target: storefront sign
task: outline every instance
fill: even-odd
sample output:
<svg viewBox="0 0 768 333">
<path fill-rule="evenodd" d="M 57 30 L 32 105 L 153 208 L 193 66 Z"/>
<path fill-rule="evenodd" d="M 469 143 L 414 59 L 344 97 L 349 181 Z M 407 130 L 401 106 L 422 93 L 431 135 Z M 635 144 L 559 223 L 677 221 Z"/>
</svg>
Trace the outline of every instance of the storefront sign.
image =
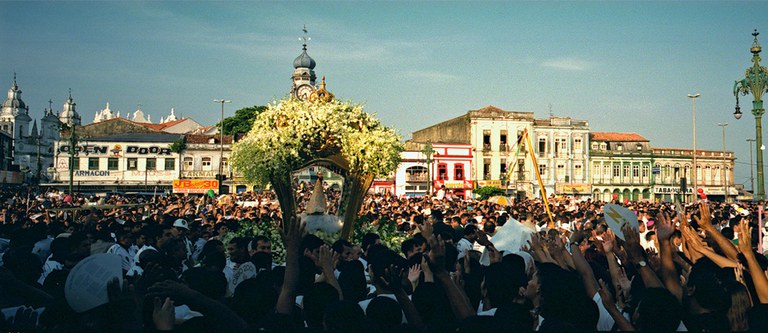
<svg viewBox="0 0 768 333">
<path fill-rule="evenodd" d="M 672 186 L 656 186 L 653 188 L 654 194 L 680 194 L 681 192 L 680 187 Z M 692 187 L 688 187 L 685 194 L 693 194 L 694 192 Z"/>
<path fill-rule="evenodd" d="M 477 181 L 477 187 L 484 187 L 489 186 L 491 187 L 502 188 L 502 185 L 501 180 L 484 180 L 480 181 L 481 180 Z"/>
<path fill-rule="evenodd" d="M 591 193 L 591 184 L 586 184 L 581 183 L 577 184 L 556 184 L 556 193 L 564 193 L 566 194 L 571 193 Z"/>
<path fill-rule="evenodd" d="M 208 190 L 212 190 L 218 193 L 219 184 L 218 180 L 201 180 L 191 179 L 187 180 L 183 179 L 178 179 L 173 181 L 173 193 L 186 193 L 203 194 L 207 192 Z"/>
<path fill-rule="evenodd" d="M 110 176 L 110 171 L 100 170 L 75 170 L 77 171 L 73 171 L 74 176 L 79 177 L 106 177 Z"/>
<path fill-rule="evenodd" d="M 182 171 L 181 176 L 183 178 L 214 178 L 215 176 L 215 172 L 213 171 Z"/>
<path fill-rule="evenodd" d="M 85 153 L 91 155 L 101 155 L 110 154 L 114 156 L 120 156 L 123 151 L 122 146 L 118 144 L 111 147 L 107 145 L 86 145 L 76 146 L 73 150 L 77 153 Z M 171 155 L 171 151 L 169 147 L 155 146 L 150 146 L 146 147 L 129 145 L 125 147 L 124 154 L 129 155 L 129 154 L 138 155 Z M 61 145 L 59 148 L 59 152 L 68 154 L 70 150 L 70 145 Z"/>
<path fill-rule="evenodd" d="M 444 185 L 447 189 L 473 189 L 473 181 L 469 180 L 436 180 L 435 183 L 435 188 L 439 188 Z"/>
</svg>

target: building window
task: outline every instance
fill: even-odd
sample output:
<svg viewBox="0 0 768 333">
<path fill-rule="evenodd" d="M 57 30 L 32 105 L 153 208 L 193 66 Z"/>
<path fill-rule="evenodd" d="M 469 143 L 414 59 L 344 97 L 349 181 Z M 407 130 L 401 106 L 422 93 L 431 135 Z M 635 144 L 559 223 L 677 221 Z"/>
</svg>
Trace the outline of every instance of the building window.
<svg viewBox="0 0 768 333">
<path fill-rule="evenodd" d="M 543 157 L 544 156 L 546 155 L 547 147 L 547 141 L 545 137 L 541 137 L 538 141 L 538 148 L 539 156 Z"/>
<path fill-rule="evenodd" d="M 463 164 L 455 164 L 454 167 L 454 171 L 455 175 L 454 180 L 463 180 L 465 179 L 464 174 L 464 168 Z"/>
<path fill-rule="evenodd" d="M 146 170 L 156 170 L 157 168 L 157 163 L 156 158 L 147 158 L 146 161 Z"/>
<path fill-rule="evenodd" d="M 447 164 L 443 163 L 439 163 L 437 167 L 438 177 L 437 179 L 440 180 L 446 180 L 448 179 L 447 174 Z"/>
<path fill-rule="evenodd" d="M 592 166 L 593 172 L 593 178 L 598 179 L 600 176 L 600 172 L 601 172 L 599 163 L 593 163 L 593 168 Z"/>
<path fill-rule="evenodd" d="M 80 158 L 76 157 L 72 159 L 72 169 L 76 171 L 79 170 L 80 170 Z"/>
<path fill-rule="evenodd" d="M 616 146 L 616 150 L 619 151 L 623 151 L 623 145 L 621 144 L 617 144 Z"/>
<path fill-rule="evenodd" d="M 702 177 L 701 167 L 702 166 L 698 165 L 696 167 L 696 175 L 697 182 L 700 181 L 701 181 Z"/>
<path fill-rule="evenodd" d="M 228 168 L 229 164 L 228 163 L 228 159 L 227 157 L 223 157 L 221 161 L 221 165 L 223 172 L 228 172 Z"/>
<path fill-rule="evenodd" d="M 705 169 L 705 180 L 713 179 L 712 178 L 712 171 L 710 166 L 706 166 Z"/>
<path fill-rule="evenodd" d="M 489 130 L 483 130 L 483 151 L 490 151 L 491 149 L 491 131 Z"/>
<path fill-rule="evenodd" d="M 643 165 L 642 172 L 642 177 L 645 178 L 649 177 L 649 173 L 650 169 L 649 165 Z"/>
<path fill-rule="evenodd" d="M 547 172 L 547 168 L 546 164 L 539 164 L 538 169 L 539 167 L 539 173 L 541 177 L 545 177 Z"/>
<path fill-rule="evenodd" d="M 562 164 L 558 164 L 557 167 L 557 179 L 560 180 L 564 180 L 566 172 L 565 171 L 565 166 Z"/>
<path fill-rule="evenodd" d="M 604 141 L 603 143 L 600 143 L 600 150 L 607 150 L 607 145 Z"/>
<path fill-rule="evenodd" d="M 185 170 L 189 171 L 193 170 L 194 162 L 193 158 L 191 157 L 184 157 L 183 160 L 183 170 Z"/>
<path fill-rule="evenodd" d="M 578 180 L 581 180 L 583 177 L 583 171 L 582 166 L 581 164 L 577 164 L 575 165 L 574 166 L 574 178 Z"/>
<path fill-rule="evenodd" d="M 118 170 L 119 168 L 119 159 L 117 158 L 108 158 L 108 170 Z"/>
<path fill-rule="evenodd" d="M 632 165 L 632 177 L 638 177 L 640 176 L 639 169 L 639 165 Z"/>
<path fill-rule="evenodd" d="M 88 170 L 99 170 L 99 158 L 95 157 L 97 158 L 88 158 Z"/>
<path fill-rule="evenodd" d="M 176 166 L 175 159 L 176 158 L 165 158 L 164 163 L 164 170 L 175 170 L 175 164 Z"/>
<path fill-rule="evenodd" d="M 644 148 L 643 147 L 642 144 L 637 144 L 636 147 L 637 150 L 640 151 Z"/>
<path fill-rule="evenodd" d="M 628 164 L 624 164 L 623 167 L 623 172 L 622 174 L 624 178 L 626 178 L 630 176 L 630 166 Z"/>
<path fill-rule="evenodd" d="M 127 163 L 127 170 L 137 170 L 138 168 L 138 159 L 136 158 L 128 158 Z"/>
<path fill-rule="evenodd" d="M 591 149 L 593 150 L 597 150 L 598 148 L 598 143 L 594 142 L 591 145 Z"/>
<path fill-rule="evenodd" d="M 505 176 L 507 172 L 507 164 L 505 159 L 502 159 L 500 163 L 500 174 L 503 176 Z"/>
<path fill-rule="evenodd" d="M 618 164 L 614 164 L 613 167 L 613 177 L 618 178 L 616 177 L 620 177 L 620 166 Z"/>
<path fill-rule="evenodd" d="M 608 178 L 610 177 L 610 166 L 606 164 L 607 165 L 603 165 L 603 177 L 607 179 Z"/>
<path fill-rule="evenodd" d="M 574 151 L 581 152 L 583 147 L 582 146 L 582 138 L 575 138 L 574 141 Z"/>
<path fill-rule="evenodd" d="M 500 144 L 499 151 L 506 151 L 508 142 L 507 141 L 508 136 L 506 130 L 502 130 L 500 133 Z"/>
<path fill-rule="evenodd" d="M 483 179 L 486 180 L 490 180 L 491 178 L 491 168 L 490 159 L 484 159 L 483 170 Z"/>
<path fill-rule="evenodd" d="M 210 171 L 212 170 L 211 157 L 203 157 L 202 160 L 202 170 L 206 171 Z"/>
</svg>

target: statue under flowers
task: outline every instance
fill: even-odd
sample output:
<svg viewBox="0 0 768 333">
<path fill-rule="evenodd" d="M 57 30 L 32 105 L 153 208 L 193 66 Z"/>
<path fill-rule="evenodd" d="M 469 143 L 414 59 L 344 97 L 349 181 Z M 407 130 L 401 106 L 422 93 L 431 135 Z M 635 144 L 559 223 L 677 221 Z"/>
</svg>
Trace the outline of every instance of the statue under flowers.
<svg viewBox="0 0 768 333">
<path fill-rule="evenodd" d="M 266 111 L 258 115 L 250 132 L 233 146 L 232 164 L 235 170 L 241 173 L 250 182 L 262 185 L 271 184 L 278 197 L 283 215 L 288 216 L 297 214 L 291 179 L 291 172 L 312 165 L 321 165 L 344 177 L 341 199 L 336 216 L 342 227 L 341 237 L 348 240 L 352 234 L 353 225 L 362 204 L 363 197 L 371 185 L 374 178 L 389 176 L 398 166 L 403 148 L 400 137 L 394 130 L 383 125 L 372 115 L 364 112 L 362 105 L 335 100 L 332 94 L 324 90 L 324 84 L 317 92 L 317 97 L 303 101 L 290 97 L 271 103 Z M 312 204 L 316 206 L 321 198 L 316 197 Z M 314 207 L 312 213 L 318 214 L 321 209 Z"/>
</svg>

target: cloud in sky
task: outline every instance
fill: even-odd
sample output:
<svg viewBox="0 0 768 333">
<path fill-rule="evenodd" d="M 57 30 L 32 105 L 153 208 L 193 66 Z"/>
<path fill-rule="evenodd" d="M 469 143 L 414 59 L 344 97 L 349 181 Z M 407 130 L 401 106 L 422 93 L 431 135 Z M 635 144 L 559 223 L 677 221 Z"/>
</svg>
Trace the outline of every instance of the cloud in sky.
<svg viewBox="0 0 768 333">
<path fill-rule="evenodd" d="M 551 59 L 547 60 L 541 63 L 541 66 L 551 68 L 568 71 L 584 71 L 590 68 L 592 65 L 590 62 L 574 58 L 559 58 L 555 59 Z"/>
</svg>

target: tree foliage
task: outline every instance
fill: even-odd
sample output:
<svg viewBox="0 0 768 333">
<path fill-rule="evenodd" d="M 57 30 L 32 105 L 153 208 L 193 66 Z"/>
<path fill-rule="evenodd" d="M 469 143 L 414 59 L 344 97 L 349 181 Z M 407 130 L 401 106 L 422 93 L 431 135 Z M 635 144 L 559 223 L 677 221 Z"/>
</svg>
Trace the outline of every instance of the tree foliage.
<svg viewBox="0 0 768 333">
<path fill-rule="evenodd" d="M 224 118 L 223 123 L 223 131 L 225 135 L 233 135 L 237 133 L 249 133 L 254 121 L 258 115 L 267 109 L 267 106 L 254 106 L 240 109 L 236 111 L 234 116 Z M 217 128 L 222 123 L 216 123 Z"/>
<path fill-rule="evenodd" d="M 490 197 L 500 195 L 505 195 L 505 191 L 503 189 L 495 187 L 489 186 L 484 186 L 486 187 L 481 187 L 475 190 L 474 189 L 474 194 L 477 196 L 477 200 L 484 200 Z"/>
</svg>

